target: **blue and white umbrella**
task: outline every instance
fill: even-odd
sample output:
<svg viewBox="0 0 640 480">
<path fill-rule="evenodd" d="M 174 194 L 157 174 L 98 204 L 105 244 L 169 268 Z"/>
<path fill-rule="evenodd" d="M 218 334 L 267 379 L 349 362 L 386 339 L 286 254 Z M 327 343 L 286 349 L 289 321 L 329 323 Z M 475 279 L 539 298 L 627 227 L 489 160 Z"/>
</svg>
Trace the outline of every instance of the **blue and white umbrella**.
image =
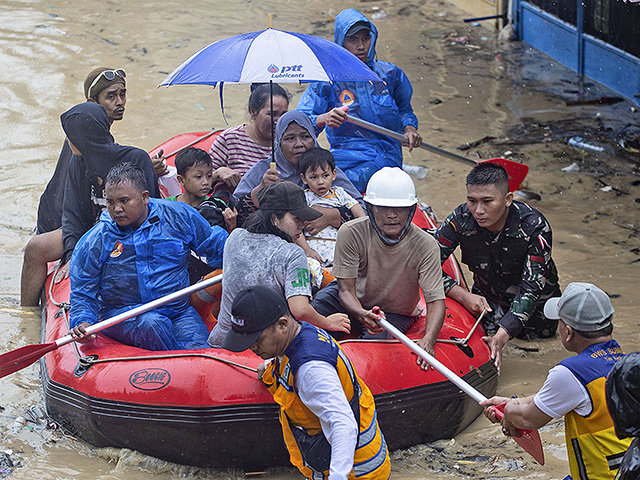
<svg viewBox="0 0 640 480">
<path fill-rule="evenodd" d="M 195 53 L 170 74 L 159 86 L 166 86 L 184 84 L 216 85 L 220 83 L 302 83 L 318 81 L 364 81 L 381 82 L 381 78 L 363 62 L 350 52 L 336 43 L 316 36 L 282 31 L 269 28 L 265 30 L 239 35 L 215 42 Z"/>
</svg>

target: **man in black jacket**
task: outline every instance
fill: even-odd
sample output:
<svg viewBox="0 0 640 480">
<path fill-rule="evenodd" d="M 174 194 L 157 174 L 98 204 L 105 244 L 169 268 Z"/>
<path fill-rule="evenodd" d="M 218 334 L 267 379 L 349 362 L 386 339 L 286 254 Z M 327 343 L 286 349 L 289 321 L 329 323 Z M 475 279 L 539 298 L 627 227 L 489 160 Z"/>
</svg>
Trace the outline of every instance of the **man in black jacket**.
<svg viewBox="0 0 640 480">
<path fill-rule="evenodd" d="M 85 102 L 74 107 L 61 116 L 62 125 L 67 135 L 67 143 L 74 154 L 69 163 L 62 210 L 62 229 L 50 233 L 42 244 L 49 245 L 48 249 L 41 250 L 41 256 L 28 256 L 26 251 L 22 279 L 22 305 L 37 305 L 40 290 L 46 278 L 46 263 L 62 257 L 62 273 L 59 278 L 68 275 L 66 264 L 79 238 L 94 225 L 105 206 L 103 190 L 103 181 L 110 168 L 125 161 L 136 164 L 145 172 L 152 196 L 158 197 L 159 193 L 154 168 L 148 154 L 142 150 L 132 147 L 121 146 L 115 143 L 109 131 L 110 125 L 106 109 L 95 102 Z"/>
<path fill-rule="evenodd" d="M 70 161 L 73 154 L 67 140 L 65 139 L 54 173 L 40 198 L 38 210 L 36 235 L 27 244 L 25 249 L 21 283 L 21 305 L 26 306 L 38 306 L 40 291 L 47 275 L 47 263 L 59 259 L 63 253 L 62 240 L 62 209 L 65 185 L 68 175 Z M 123 119 L 126 102 L 126 72 L 122 69 L 113 69 L 106 67 L 98 67 L 88 74 L 83 85 L 84 95 L 88 102 L 95 102 L 104 107 L 107 113 L 110 126 L 114 121 Z"/>
</svg>

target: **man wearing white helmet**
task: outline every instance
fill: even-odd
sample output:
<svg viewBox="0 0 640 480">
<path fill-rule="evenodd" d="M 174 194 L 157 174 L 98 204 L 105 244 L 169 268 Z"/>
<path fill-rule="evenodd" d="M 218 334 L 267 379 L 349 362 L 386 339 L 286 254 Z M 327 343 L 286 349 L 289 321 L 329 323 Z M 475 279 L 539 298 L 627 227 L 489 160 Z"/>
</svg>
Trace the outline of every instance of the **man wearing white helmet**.
<svg viewBox="0 0 640 480">
<path fill-rule="evenodd" d="M 414 184 L 408 174 L 399 168 L 385 167 L 374 174 L 369 181 L 364 199 L 370 216 L 346 222 L 339 230 L 335 249 L 333 274 L 338 280 L 319 291 L 312 305 L 324 315 L 339 312 L 348 313 L 352 323 L 352 330 L 367 330 L 362 334 L 366 338 L 390 338 L 378 323 L 382 315 L 404 333 L 421 312 L 418 304 L 422 290 L 427 307 L 425 333 L 419 345 L 433 355 L 435 341 L 443 323 L 445 314 L 444 293 L 438 245 L 433 237 L 411 223 L 417 204 Z M 425 370 L 429 366 L 418 358 L 417 363 Z M 381 307 L 380 315 L 372 311 L 375 306 Z"/>
</svg>

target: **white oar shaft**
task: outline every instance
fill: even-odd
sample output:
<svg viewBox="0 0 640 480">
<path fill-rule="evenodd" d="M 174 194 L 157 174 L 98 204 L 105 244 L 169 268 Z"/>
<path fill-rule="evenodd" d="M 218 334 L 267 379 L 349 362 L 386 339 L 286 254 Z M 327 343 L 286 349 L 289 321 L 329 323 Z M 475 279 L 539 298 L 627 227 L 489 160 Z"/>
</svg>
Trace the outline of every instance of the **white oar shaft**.
<svg viewBox="0 0 640 480">
<path fill-rule="evenodd" d="M 407 136 L 361 119 L 349 115 L 346 121 L 358 126 L 406 143 L 408 140 Z M 462 156 L 422 142 L 419 147 L 429 151 L 452 159 L 464 163 L 474 165 L 474 166 L 478 164 L 475 160 Z"/>
<path fill-rule="evenodd" d="M 144 313 L 171 302 L 179 298 L 193 293 L 218 283 L 222 281 L 223 274 L 220 274 L 185 288 L 132 309 L 88 327 L 86 329 L 87 334 L 93 334 L 110 327 L 116 324 Z M 60 338 L 55 341 L 58 347 L 71 343 L 75 340 L 70 334 Z"/>
<path fill-rule="evenodd" d="M 385 319 L 381 319 L 379 324 L 393 336 L 432 366 L 440 373 L 453 383 L 468 395 L 478 402 L 484 401 L 488 398 L 459 377 L 443 364 L 406 336 Z"/>
</svg>

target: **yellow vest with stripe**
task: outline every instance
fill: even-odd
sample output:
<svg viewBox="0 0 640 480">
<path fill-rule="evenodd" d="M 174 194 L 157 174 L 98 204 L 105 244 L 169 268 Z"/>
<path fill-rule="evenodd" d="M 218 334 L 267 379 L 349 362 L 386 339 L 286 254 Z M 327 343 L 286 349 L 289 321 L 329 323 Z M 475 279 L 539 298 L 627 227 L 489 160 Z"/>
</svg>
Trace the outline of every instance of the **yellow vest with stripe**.
<svg viewBox="0 0 640 480">
<path fill-rule="evenodd" d="M 613 480 L 624 455 L 629 446 L 631 439 L 619 440 L 615 433 L 612 419 L 608 411 L 605 398 L 605 384 L 606 376 L 617 360 L 625 355 L 616 340 L 606 342 L 595 344 L 582 351 L 579 355 L 564 360 L 559 364 L 568 368 L 585 387 L 591 399 L 592 409 L 590 414 L 583 416 L 578 414 L 573 410 L 565 415 L 565 431 L 571 475 L 574 480 Z"/>
<path fill-rule="evenodd" d="M 330 446 L 324 437 L 318 417 L 307 408 L 297 394 L 295 387 L 295 374 L 300 365 L 308 361 L 317 360 L 326 361 L 336 368 L 342 387 L 359 426 L 359 434 L 354 459 L 354 466 L 349 476 L 349 480 L 387 480 L 390 474 L 390 462 L 386 443 L 378 425 L 374 399 L 369 389 L 358 377 L 352 365 L 338 344 L 324 331 L 302 321 L 302 326 L 300 332 L 286 351 L 285 355 L 271 362 L 262 376 L 262 380 L 273 395 L 274 399 L 280 406 L 280 420 L 286 445 L 290 454 L 290 460 L 306 478 L 316 480 L 327 479 L 329 471 Z M 323 450 L 324 445 L 326 453 L 324 460 L 319 462 L 317 452 Z"/>
</svg>

